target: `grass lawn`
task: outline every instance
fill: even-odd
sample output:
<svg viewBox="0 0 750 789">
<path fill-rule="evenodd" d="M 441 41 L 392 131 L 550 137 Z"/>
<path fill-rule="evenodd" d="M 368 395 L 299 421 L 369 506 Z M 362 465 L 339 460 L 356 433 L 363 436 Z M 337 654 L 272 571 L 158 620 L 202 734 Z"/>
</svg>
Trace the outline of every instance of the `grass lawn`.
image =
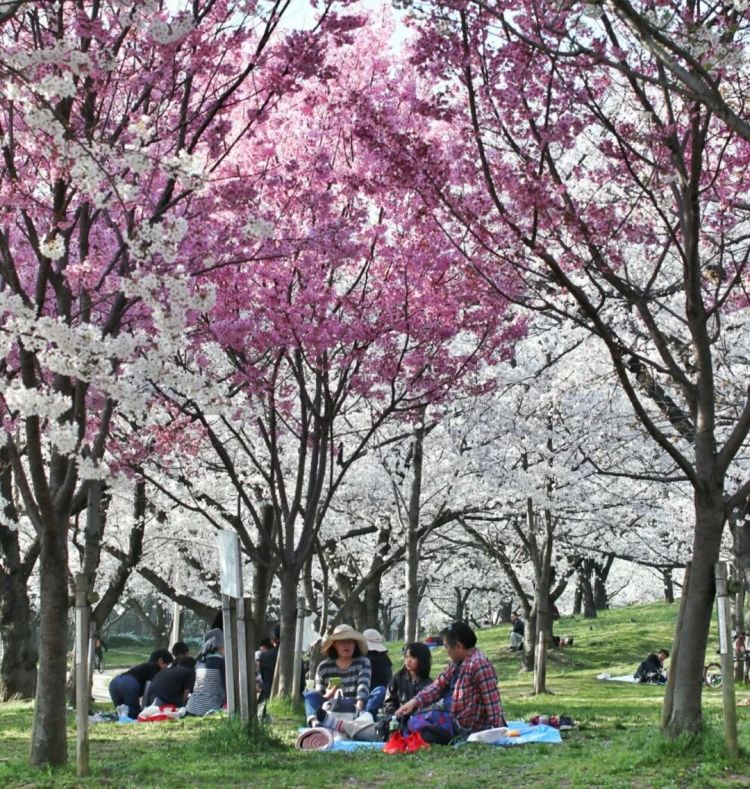
<svg viewBox="0 0 750 789">
<path fill-rule="evenodd" d="M 249 741 L 238 724 L 220 718 L 192 719 L 167 724 L 135 725 L 99 724 L 91 728 L 91 776 L 81 781 L 75 777 L 75 738 L 73 712 L 69 717 L 71 767 L 54 771 L 33 770 L 26 766 L 32 705 L 18 702 L 0 705 L 0 786 L 25 787 L 157 787 L 200 786 L 317 787 L 494 786 L 573 787 L 691 787 L 750 786 L 750 707 L 738 706 L 741 755 L 736 763 L 726 758 L 722 741 L 721 692 L 705 690 L 704 703 L 707 727 L 705 736 L 667 743 L 657 731 L 663 688 L 597 681 L 596 674 L 605 670 L 614 675 L 632 672 L 647 652 L 670 646 L 677 605 L 651 604 L 606 612 L 595 620 L 563 618 L 556 626 L 556 633 L 574 636 L 574 645 L 551 652 L 548 679 L 551 695 L 532 697 L 530 675 L 519 672 L 520 658 L 506 649 L 509 627 L 481 631 L 479 645 L 496 663 L 507 718 L 524 719 L 535 713 L 571 715 L 579 727 L 564 734 L 564 744 L 503 748 L 479 745 L 439 748 L 410 755 L 311 753 L 294 751 L 293 743 L 301 718 L 279 704 L 272 710 L 273 724 L 255 741 Z M 446 654 L 438 649 L 434 655 L 436 669 L 443 666 Z M 738 702 L 750 697 L 750 688 L 739 687 Z M 395 644 L 390 655 L 399 655 Z"/>
</svg>

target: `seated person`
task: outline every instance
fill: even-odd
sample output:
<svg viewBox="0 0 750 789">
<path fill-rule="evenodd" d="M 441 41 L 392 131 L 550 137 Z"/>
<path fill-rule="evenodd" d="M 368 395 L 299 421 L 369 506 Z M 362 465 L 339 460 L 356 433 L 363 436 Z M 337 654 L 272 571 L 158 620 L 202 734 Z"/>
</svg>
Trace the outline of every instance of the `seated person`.
<svg viewBox="0 0 750 789">
<path fill-rule="evenodd" d="M 366 640 L 368 648 L 367 657 L 371 665 L 371 688 L 369 697 L 364 710 L 375 716 L 382 705 L 386 694 L 387 687 L 393 675 L 392 663 L 388 655 L 384 637 L 376 629 L 367 629 L 362 633 Z"/>
<path fill-rule="evenodd" d="M 368 741 L 384 740 L 387 736 L 389 723 L 397 708 L 416 696 L 418 692 L 430 684 L 431 654 L 429 647 L 420 641 L 408 645 L 405 650 L 404 665 L 390 680 L 383 708 L 385 719 L 377 723 L 339 720 L 324 710 L 319 710 L 317 714 L 318 724 L 345 734 L 352 739 Z"/>
<path fill-rule="evenodd" d="M 663 684 L 667 682 L 667 676 L 663 666 L 665 659 L 669 657 L 669 652 L 665 649 L 661 649 L 657 654 L 651 653 L 641 663 L 634 674 L 635 679 L 643 683 Z"/>
<path fill-rule="evenodd" d="M 455 734 L 463 735 L 505 725 L 505 721 L 494 666 L 476 646 L 476 634 L 465 622 L 455 622 L 444 633 L 445 649 L 452 663 L 430 685 L 418 692 L 414 698 L 401 705 L 395 712 L 396 717 L 403 718 L 419 710 L 423 710 L 442 699 L 446 709 L 450 709 Z"/>
<path fill-rule="evenodd" d="M 178 641 L 172 647 L 171 651 L 175 661 L 179 658 L 189 656 L 190 654 L 190 649 L 188 645 L 184 642 Z"/>
<path fill-rule="evenodd" d="M 523 621 L 516 612 L 512 612 L 510 616 L 512 628 L 510 635 L 510 649 L 514 651 L 521 650 L 523 649 L 524 636 L 525 625 Z"/>
<path fill-rule="evenodd" d="M 226 674 L 224 654 L 224 639 L 222 630 L 215 628 L 208 631 L 204 643 L 198 656 L 195 671 L 195 681 L 193 690 L 186 704 L 187 715 L 204 716 L 210 711 L 223 708 L 226 702 Z"/>
<path fill-rule="evenodd" d="M 339 712 L 360 712 L 364 710 L 370 693 L 371 669 L 367 656 L 367 642 L 363 635 L 348 625 L 343 624 L 337 626 L 332 633 L 323 641 L 322 652 L 328 656 L 317 667 L 314 690 L 304 692 L 304 700 L 308 723 L 317 720 L 316 713 L 326 704 L 331 710 Z"/>
<path fill-rule="evenodd" d="M 261 681 L 262 688 L 261 695 L 261 699 L 266 699 L 270 698 L 278 655 L 280 639 L 280 627 L 276 624 L 271 631 L 270 639 L 266 639 L 261 642 L 260 653 L 257 658 L 257 668 Z"/>
<path fill-rule="evenodd" d="M 404 665 L 400 671 L 395 674 L 389 683 L 383 709 L 384 715 L 388 718 L 392 718 L 397 709 L 413 698 L 432 682 L 430 675 L 432 658 L 430 650 L 426 644 L 419 642 L 415 642 L 407 645 L 404 656 Z"/>
<path fill-rule="evenodd" d="M 155 705 L 160 706 L 170 704 L 178 708 L 185 706 L 188 698 L 193 689 L 195 681 L 195 659 L 189 656 L 183 656 L 176 659 L 172 665 L 157 674 L 150 683 L 144 706 Z"/>
<path fill-rule="evenodd" d="M 153 651 L 148 662 L 136 665 L 125 672 L 116 676 L 109 684 L 109 693 L 115 708 L 123 704 L 128 706 L 128 717 L 136 719 L 141 709 L 141 699 L 147 692 L 147 687 L 154 677 L 172 663 L 172 655 L 167 649 Z"/>
</svg>

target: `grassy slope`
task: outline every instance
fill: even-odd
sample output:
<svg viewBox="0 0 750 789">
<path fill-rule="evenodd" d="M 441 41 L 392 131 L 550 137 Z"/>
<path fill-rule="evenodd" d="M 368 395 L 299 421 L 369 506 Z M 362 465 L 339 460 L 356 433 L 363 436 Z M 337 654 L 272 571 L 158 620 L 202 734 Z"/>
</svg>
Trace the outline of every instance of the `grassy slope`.
<svg viewBox="0 0 750 789">
<path fill-rule="evenodd" d="M 704 738 L 666 744 L 657 733 L 663 688 L 600 682 L 594 676 L 603 670 L 615 674 L 632 672 L 646 652 L 670 645 L 676 607 L 654 604 L 607 612 L 596 620 L 562 618 L 555 631 L 575 637 L 574 646 L 552 652 L 547 682 L 553 694 L 539 698 L 531 695 L 530 675 L 519 672 L 519 657 L 507 650 L 508 627 L 480 632 L 480 646 L 496 663 L 506 713 L 510 719 L 528 718 L 532 713 L 569 714 L 580 724 L 578 729 L 566 734 L 563 746 L 528 746 L 516 748 L 473 746 L 437 749 L 412 755 L 298 753 L 291 748 L 298 720 L 277 706 L 272 729 L 278 740 L 249 745 L 239 727 L 219 719 L 189 720 L 171 724 L 121 726 L 103 723 L 91 729 L 91 777 L 79 782 L 70 768 L 53 772 L 33 771 L 25 766 L 31 716 L 29 703 L 0 704 L 0 786 L 224 786 L 323 787 L 334 786 L 393 787 L 436 785 L 465 787 L 513 785 L 543 787 L 696 787 L 750 785 L 750 741 L 750 707 L 737 707 L 743 756 L 732 765 L 722 753 L 720 692 L 707 691 L 704 697 L 708 729 Z M 441 649 L 434 654 L 437 669 L 444 664 L 445 656 Z M 71 758 L 74 762 L 74 732 L 71 712 L 70 725 Z M 738 701 L 750 697 L 750 689 L 740 688 Z"/>
</svg>

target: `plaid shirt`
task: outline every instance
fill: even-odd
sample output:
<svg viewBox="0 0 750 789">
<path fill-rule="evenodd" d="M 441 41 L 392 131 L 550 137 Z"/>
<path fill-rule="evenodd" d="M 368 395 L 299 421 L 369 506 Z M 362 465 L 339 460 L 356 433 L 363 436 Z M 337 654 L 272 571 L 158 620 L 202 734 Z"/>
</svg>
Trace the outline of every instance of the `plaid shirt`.
<svg viewBox="0 0 750 789">
<path fill-rule="evenodd" d="M 452 698 L 451 714 L 461 728 L 470 732 L 475 732 L 504 725 L 505 721 L 494 667 L 483 653 L 475 647 L 459 665 L 454 662 L 429 686 L 416 695 L 418 710 L 426 707 L 442 698 L 449 690 L 456 674 Z"/>
</svg>

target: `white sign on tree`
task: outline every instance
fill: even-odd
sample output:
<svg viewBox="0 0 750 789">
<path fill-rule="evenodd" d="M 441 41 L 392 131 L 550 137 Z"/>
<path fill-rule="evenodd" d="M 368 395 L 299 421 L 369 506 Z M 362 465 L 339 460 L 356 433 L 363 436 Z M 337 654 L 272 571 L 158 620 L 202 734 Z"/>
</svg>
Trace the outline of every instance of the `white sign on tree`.
<svg viewBox="0 0 750 789">
<path fill-rule="evenodd" d="M 222 594 L 237 599 L 242 597 L 243 591 L 240 557 L 239 541 L 236 533 L 223 530 L 218 532 L 217 537 L 219 557 L 221 590 Z"/>
</svg>

